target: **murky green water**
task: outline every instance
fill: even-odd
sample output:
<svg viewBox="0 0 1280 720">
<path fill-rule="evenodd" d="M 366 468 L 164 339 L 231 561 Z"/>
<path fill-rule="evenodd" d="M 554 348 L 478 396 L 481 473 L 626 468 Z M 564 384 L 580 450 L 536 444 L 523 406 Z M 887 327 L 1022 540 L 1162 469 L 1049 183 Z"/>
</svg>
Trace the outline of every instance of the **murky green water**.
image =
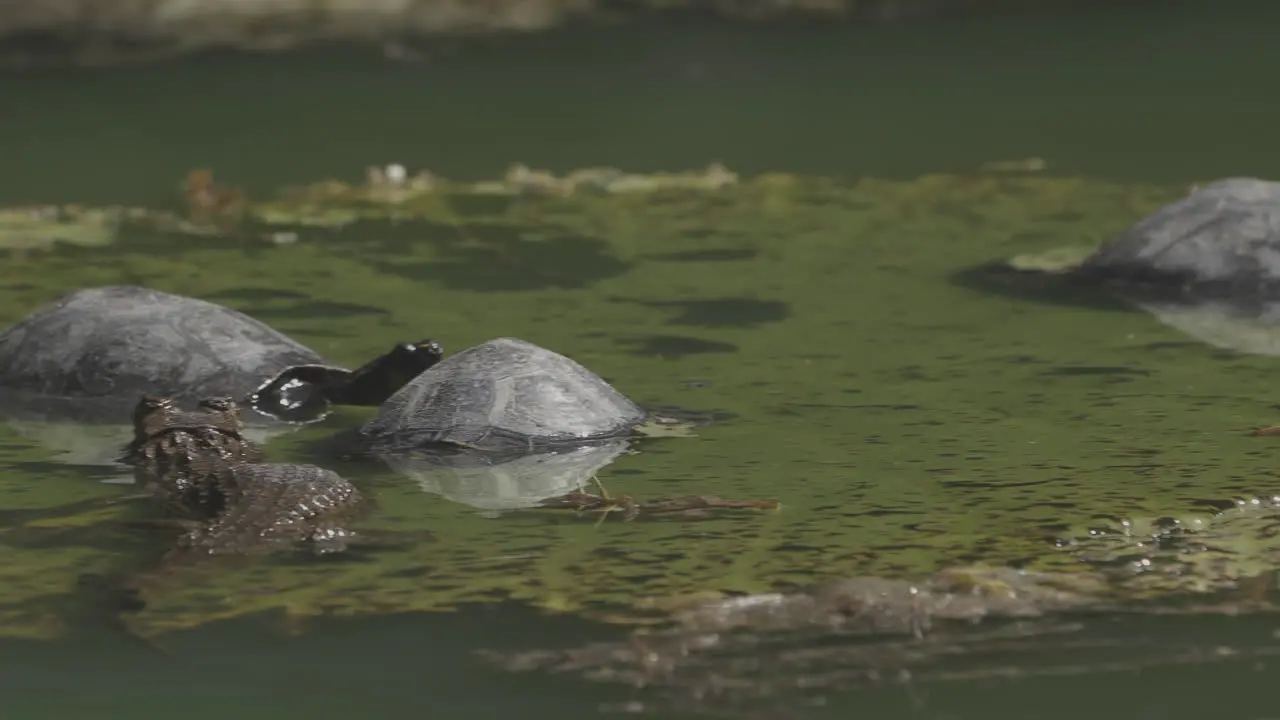
<svg viewBox="0 0 1280 720">
<path fill-rule="evenodd" d="M 0 324 L 73 287 L 129 281 L 215 300 L 257 316 L 340 362 L 357 363 L 395 341 L 433 335 L 453 351 L 498 335 L 515 335 L 575 356 L 640 402 L 733 414 L 694 437 L 651 443 L 599 473 L 611 493 L 778 497 L 785 507 L 775 514 L 627 523 L 534 512 L 490 514 L 394 474 L 342 468 L 377 499 L 376 528 L 434 532 L 434 539 L 341 562 L 255 561 L 185 573 L 152 590 L 142 611 L 122 614 L 84 578 L 143 570 L 164 549 L 165 537 L 119 526 L 151 512 L 109 481 L 118 471 L 65 451 L 80 431 L 7 428 L 0 437 L 0 635 L 2 716 L 344 717 L 348 714 L 579 717 L 630 695 L 567 676 L 501 675 L 468 655 L 474 647 L 558 646 L 619 634 L 593 621 L 643 615 L 646 600 L 709 591 L 762 591 L 857 574 L 903 576 L 973 561 L 1067 570 L 1085 565 L 1052 541 L 1117 517 L 1208 516 L 1214 503 L 1278 492 L 1272 442 L 1243 432 L 1280 421 L 1271 385 L 1276 360 L 1217 350 L 1106 297 L 993 293 L 962 271 L 1013 254 L 1101 240 L 1199 181 L 1230 174 L 1280 175 L 1272 128 L 1280 121 L 1266 11 L 1226 9 L 1015 22 L 830 31 L 673 29 L 663 36 L 618 33 L 491 44 L 416 66 L 348 54 L 198 59 L 165 67 L 103 72 L 44 72 L 0 78 L 0 203 L 80 202 L 180 209 L 179 180 L 196 166 L 264 198 L 282 185 L 358 176 L 368 163 L 402 162 L 466 180 L 496 177 L 514 160 L 557 171 L 607 164 L 638 172 L 698 168 L 719 159 L 743 177 L 736 187 L 679 194 L 465 200 L 421 210 L 417 222 L 366 221 L 337 231 L 303 228 L 295 244 L 126 232 L 114 245 L 11 253 L 0 265 Z M 1000 718 L 1268 716 L 1268 665 L 1235 664 L 999 682 L 921 684 L 828 697 L 822 716 Z M 1141 642 L 1267 645 L 1276 624 L 1267 618 L 1116 625 L 1115 635 Z M 346 410 L 323 425 L 272 443 L 273 456 L 326 462 L 316 443 L 365 414 Z M 1274 569 L 1275 547 L 1227 548 L 1247 576 Z M 1036 156 L 1049 162 L 1044 174 L 977 173 L 982 164 Z M 590 617 L 535 617 L 523 605 Z"/>
</svg>

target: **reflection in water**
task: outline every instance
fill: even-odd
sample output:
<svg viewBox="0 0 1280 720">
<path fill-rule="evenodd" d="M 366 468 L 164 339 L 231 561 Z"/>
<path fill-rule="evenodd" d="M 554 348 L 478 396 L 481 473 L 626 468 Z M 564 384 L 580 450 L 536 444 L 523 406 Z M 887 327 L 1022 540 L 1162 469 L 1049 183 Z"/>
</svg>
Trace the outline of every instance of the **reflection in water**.
<svg viewBox="0 0 1280 720">
<path fill-rule="evenodd" d="M 593 479 L 596 473 L 625 452 L 629 446 L 627 440 L 616 440 L 608 443 L 584 446 L 561 451 L 515 456 L 490 456 L 471 453 L 388 455 L 382 457 L 391 468 L 415 479 L 423 490 L 486 511 L 494 512 L 534 507 L 543 501 L 581 490 Z"/>
<path fill-rule="evenodd" d="M 1161 322 L 1212 346 L 1251 354 L 1280 355 L 1280 300 L 1180 299 L 1146 299 L 1130 298 L 1131 302 L 1151 313 Z"/>
<path fill-rule="evenodd" d="M 1098 283 L 1091 279 L 1067 273 L 1046 272 L 1034 264 L 1039 261 L 1016 257 L 1008 263 L 998 262 L 967 268 L 952 275 L 951 280 L 958 285 L 980 291 L 1027 301 L 1098 310 L 1128 310 L 1133 307 L 1147 311 L 1163 323 L 1212 346 L 1251 354 L 1280 355 L 1280 298 L 1250 297 L 1226 297 L 1157 286 L 1127 285 L 1116 282 Z M 1033 256 L 1043 259 L 1064 247 Z M 1030 267 L 1018 267 L 1019 262 Z"/>
<path fill-rule="evenodd" d="M 73 465 L 111 467 L 132 435 L 132 429 L 123 425 L 107 425 L 87 426 L 61 422 L 10 422 L 5 426 L 49 454 L 44 459 L 62 464 Z M 132 482 L 132 474 L 121 468 L 119 476 L 110 478 L 109 482 L 125 484 Z"/>
<path fill-rule="evenodd" d="M 132 426 L 127 422 L 138 399 L 132 397 L 74 398 L 43 396 L 5 389 L 0 391 L 0 422 L 15 433 L 31 441 L 43 451 L 53 453 L 47 459 L 66 464 L 114 467 L 123 448 L 133 436 Z M 254 414 L 249 416 L 255 423 L 246 425 L 242 433 L 256 443 L 265 444 L 270 438 L 298 428 Z"/>
</svg>

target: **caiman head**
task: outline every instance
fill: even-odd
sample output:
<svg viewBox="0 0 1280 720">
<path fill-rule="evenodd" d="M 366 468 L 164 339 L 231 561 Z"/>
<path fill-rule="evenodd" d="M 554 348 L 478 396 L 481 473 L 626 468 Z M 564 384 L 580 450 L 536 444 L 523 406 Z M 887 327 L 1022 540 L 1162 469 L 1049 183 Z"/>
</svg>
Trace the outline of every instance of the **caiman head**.
<svg viewBox="0 0 1280 720">
<path fill-rule="evenodd" d="M 178 408 L 170 398 L 151 395 L 144 395 L 135 407 L 132 418 L 133 422 L 135 441 L 144 441 L 171 426 L 173 421 L 180 412 Z"/>
</svg>

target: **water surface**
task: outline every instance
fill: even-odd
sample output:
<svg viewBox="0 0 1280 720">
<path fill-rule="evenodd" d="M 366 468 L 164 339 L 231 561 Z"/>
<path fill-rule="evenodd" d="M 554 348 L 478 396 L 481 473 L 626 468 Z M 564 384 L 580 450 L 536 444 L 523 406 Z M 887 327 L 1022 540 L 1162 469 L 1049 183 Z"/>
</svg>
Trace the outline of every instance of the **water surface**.
<svg viewBox="0 0 1280 720">
<path fill-rule="evenodd" d="M 262 197 L 281 185 L 358 176 L 368 163 L 401 162 L 465 180 L 495 177 L 514 160 L 557 171 L 606 164 L 637 172 L 697 168 L 717 159 L 743 176 L 738 187 L 683 195 L 464 201 L 405 222 L 367 221 L 337 231 L 303 229 L 296 244 L 128 232 L 111 246 L 13 252 L 0 267 L 0 322 L 10 323 L 63 291 L 121 281 L 212 299 L 254 314 L 339 362 L 354 364 L 400 340 L 432 335 L 451 351 L 507 334 L 571 354 L 639 401 L 729 414 L 696 436 L 647 444 L 598 473 L 611 493 L 779 497 L 779 514 L 628 523 L 532 512 L 494 516 L 391 473 L 341 467 L 377 499 L 376 528 L 434 533 L 434 540 L 330 563 L 285 558 L 190 571 L 155 589 L 135 613 L 96 581 L 145 569 L 166 546 L 164 534 L 120 529 L 120 521 L 154 514 L 111 480 L 120 472 L 85 455 L 64 456 L 78 429 L 5 430 L 0 440 L 4 593 L 0 593 L 6 716 L 225 716 L 404 714 L 585 716 L 630 694 L 575 678 L 501 674 L 470 656 L 472 648 L 571 645 L 620 633 L 597 622 L 644 615 L 644 599 L 790 588 L 855 573 L 902 577 L 968 561 L 1074 571 L 1088 564 L 1053 542 L 1122 517 L 1206 517 L 1233 499 L 1275 494 L 1272 442 L 1243 432 L 1280 421 L 1270 388 L 1276 360 L 1212 348 L 1110 297 L 992 291 L 964 271 L 1018 253 L 1102 240 L 1199 181 L 1225 175 L 1280 176 L 1271 130 L 1280 120 L 1267 11 L 1225 5 L 1219 10 L 855 29 L 611 31 L 490 43 L 424 65 L 393 65 L 344 50 L 279 57 L 207 57 L 146 69 L 33 73 L 0 78 L 6 109 L 0 120 L 0 202 L 126 204 L 179 209 L 179 180 L 196 166 Z M 1190 665 L 1134 676 L 1110 673 L 969 684 L 937 682 L 834 696 L 813 712 L 834 717 L 1193 717 L 1211 708 L 1224 717 L 1263 718 L 1268 665 Z M 1178 645 L 1267 644 L 1275 625 L 1267 618 L 1125 625 L 1115 632 Z M 316 442 L 366 415 L 353 409 L 269 447 L 276 458 L 325 462 Z M 1274 568 L 1275 549 L 1258 540 L 1229 554 L 1252 575 Z M 985 162 L 1044 157 L 1047 173 L 978 173 Z M 549 621 L 529 607 L 565 612 Z"/>
</svg>

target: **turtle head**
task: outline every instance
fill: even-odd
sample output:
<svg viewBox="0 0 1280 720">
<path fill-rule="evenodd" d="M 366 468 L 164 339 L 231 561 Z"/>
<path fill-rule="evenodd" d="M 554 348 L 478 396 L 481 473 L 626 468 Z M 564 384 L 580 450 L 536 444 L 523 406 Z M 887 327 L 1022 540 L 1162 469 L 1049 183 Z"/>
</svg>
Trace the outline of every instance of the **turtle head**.
<svg viewBox="0 0 1280 720">
<path fill-rule="evenodd" d="M 310 422 L 325 416 L 330 405 L 377 406 L 424 371 L 441 361 L 445 353 L 439 342 L 428 339 L 413 343 L 407 342 L 397 343 L 387 352 L 371 360 L 353 371 L 322 364 L 299 365 L 286 368 L 263 384 L 245 399 L 249 406 L 266 415 L 289 422 Z"/>
<path fill-rule="evenodd" d="M 437 364 L 444 358 L 443 346 L 437 341 L 426 339 L 414 343 L 406 342 L 397 343 L 387 352 L 345 375 L 333 374 L 327 384 L 321 387 L 328 401 L 336 404 L 372 406 L 378 406 L 423 372 Z"/>
<path fill-rule="evenodd" d="M 402 342 L 395 345 L 389 353 L 384 357 L 386 372 L 394 378 L 388 385 L 394 385 L 397 389 L 428 369 L 439 363 L 444 358 L 444 350 L 440 342 L 430 339 L 426 339 L 415 343 Z"/>
</svg>

